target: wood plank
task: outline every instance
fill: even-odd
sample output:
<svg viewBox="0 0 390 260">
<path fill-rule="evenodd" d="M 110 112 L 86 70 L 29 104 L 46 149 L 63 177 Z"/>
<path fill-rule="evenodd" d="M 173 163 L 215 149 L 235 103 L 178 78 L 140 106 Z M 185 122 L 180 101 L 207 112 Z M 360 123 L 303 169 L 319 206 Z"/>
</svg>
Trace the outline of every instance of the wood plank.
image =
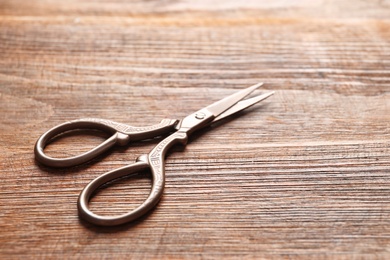
<svg viewBox="0 0 390 260">
<path fill-rule="evenodd" d="M 389 4 L 385 1 L 245 1 L 162 1 L 67 1 L 62 3 L 52 0 L 39 1 L 3 0 L 0 4 L 0 141 L 2 145 L 0 156 L 0 173 L 4 176 L 0 193 L 0 258 L 166 258 L 261 258 L 303 258 L 314 259 L 389 258 L 390 227 L 389 223 L 390 159 L 390 35 Z M 153 147 L 158 139 L 114 149 L 84 165 L 65 169 L 55 169 L 37 164 L 33 155 L 34 143 L 44 131 L 62 122 L 83 117 L 99 117 L 138 126 L 154 124 L 165 118 L 180 118 L 235 91 L 260 81 L 266 82 L 261 91 L 276 90 L 275 95 L 265 102 L 225 121 L 195 134 L 186 148 L 174 147 L 166 162 L 167 180 L 163 199 L 152 212 L 134 223 L 112 228 L 99 228 L 79 220 L 76 205 L 79 192 L 89 181 L 105 172 L 128 164 Z M 103 189 L 91 201 L 92 209 L 102 214 L 123 213 L 147 197 L 150 181 L 146 173 L 123 179 Z M 106 135 L 82 133 L 58 140 L 46 150 L 53 156 L 75 155 L 101 142 Z"/>
</svg>

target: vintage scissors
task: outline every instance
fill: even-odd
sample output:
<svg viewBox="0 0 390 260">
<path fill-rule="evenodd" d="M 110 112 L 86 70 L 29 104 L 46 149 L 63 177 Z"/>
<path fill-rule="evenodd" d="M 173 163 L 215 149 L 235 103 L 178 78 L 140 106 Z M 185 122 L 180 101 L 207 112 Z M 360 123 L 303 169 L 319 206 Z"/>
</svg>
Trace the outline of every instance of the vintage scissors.
<svg viewBox="0 0 390 260">
<path fill-rule="evenodd" d="M 93 158 L 102 153 L 114 145 L 125 145 L 131 141 L 148 139 L 170 133 L 173 133 L 164 139 L 153 149 L 147 154 L 139 156 L 135 163 L 106 173 L 91 181 L 81 192 L 78 201 L 78 206 L 79 216 L 83 219 L 97 225 L 108 226 L 113 226 L 133 221 L 146 213 L 154 207 L 159 201 L 163 193 L 165 178 L 164 162 L 165 156 L 169 148 L 177 143 L 186 144 L 189 136 L 195 131 L 251 106 L 271 96 L 275 92 L 271 92 L 246 99 L 245 98 L 263 84 L 259 83 L 250 87 L 237 92 L 198 111 L 180 120 L 163 119 L 160 124 L 147 127 L 134 127 L 119 123 L 107 120 L 89 118 L 76 120 L 64 123 L 49 130 L 40 137 L 37 142 L 34 149 L 36 160 L 45 165 L 56 167 L 65 167 L 77 165 L 85 162 Z M 152 177 L 152 185 L 150 194 L 144 202 L 135 209 L 123 215 L 109 216 L 101 216 L 94 213 L 88 208 L 89 201 L 93 193 L 102 185 L 115 179 L 145 170 L 150 170 Z M 110 138 L 92 150 L 81 155 L 69 158 L 51 158 L 44 153 L 45 146 L 54 138 L 66 132 L 80 129 L 91 129 L 105 131 L 113 134 Z"/>
</svg>

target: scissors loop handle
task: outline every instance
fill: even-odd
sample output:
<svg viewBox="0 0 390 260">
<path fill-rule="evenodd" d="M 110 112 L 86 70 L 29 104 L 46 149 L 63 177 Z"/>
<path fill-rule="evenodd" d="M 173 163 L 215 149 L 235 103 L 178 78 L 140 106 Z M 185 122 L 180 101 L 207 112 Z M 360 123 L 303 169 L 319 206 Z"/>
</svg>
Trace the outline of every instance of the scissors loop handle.
<svg viewBox="0 0 390 260">
<path fill-rule="evenodd" d="M 129 140 L 134 141 L 152 138 L 173 131 L 179 120 L 164 119 L 158 124 L 145 127 L 135 127 L 108 120 L 93 118 L 85 118 L 64 123 L 52 128 L 42 135 L 36 142 L 34 150 L 36 160 L 47 166 L 58 167 L 68 167 L 78 165 L 88 161 L 101 154 L 117 144 L 122 146 L 128 144 Z M 91 150 L 77 156 L 65 158 L 56 158 L 50 157 L 44 153 L 45 146 L 55 137 L 69 131 L 79 130 L 82 129 L 90 129 L 103 131 L 111 134 L 111 137 L 106 140 L 102 143 Z"/>
<path fill-rule="evenodd" d="M 165 160 L 165 156 L 169 148 L 175 144 L 180 143 L 185 144 L 187 141 L 187 134 L 183 132 L 176 132 L 161 141 L 149 154 L 138 157 L 136 163 L 108 172 L 91 181 L 83 190 L 80 194 L 78 201 L 78 206 L 79 216 L 83 219 L 94 224 L 104 226 L 111 226 L 123 224 L 134 220 L 142 216 L 154 207 L 159 201 L 163 193 L 165 182 L 165 172 L 164 168 Z M 152 187 L 148 198 L 140 205 L 135 209 L 125 214 L 114 216 L 101 216 L 94 213 L 90 210 L 88 206 L 90 198 L 99 187 L 115 179 L 145 170 L 150 170 L 152 177 Z"/>
</svg>

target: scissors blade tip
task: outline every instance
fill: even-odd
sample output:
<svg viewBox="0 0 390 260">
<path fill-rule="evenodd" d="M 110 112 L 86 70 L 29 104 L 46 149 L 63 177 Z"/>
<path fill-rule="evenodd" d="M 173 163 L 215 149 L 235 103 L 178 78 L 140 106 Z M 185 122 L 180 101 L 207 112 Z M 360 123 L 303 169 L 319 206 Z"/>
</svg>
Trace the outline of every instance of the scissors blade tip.
<svg viewBox="0 0 390 260">
<path fill-rule="evenodd" d="M 252 86 L 253 87 L 257 86 L 255 87 L 257 88 L 263 85 L 264 83 L 265 82 L 260 82 Z"/>
<path fill-rule="evenodd" d="M 274 93 L 275 95 L 275 91 L 271 91 L 271 92 L 266 93 L 260 96 L 264 96 L 262 97 L 264 98 L 259 101 L 263 100 L 273 95 Z"/>
</svg>

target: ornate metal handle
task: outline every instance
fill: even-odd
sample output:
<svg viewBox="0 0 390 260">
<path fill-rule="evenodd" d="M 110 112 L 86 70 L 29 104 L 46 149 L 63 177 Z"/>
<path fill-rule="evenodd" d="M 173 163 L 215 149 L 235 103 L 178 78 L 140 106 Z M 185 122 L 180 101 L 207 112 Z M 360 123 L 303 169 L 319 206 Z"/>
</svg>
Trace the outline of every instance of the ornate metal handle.
<svg viewBox="0 0 390 260">
<path fill-rule="evenodd" d="M 36 160 L 48 166 L 57 167 L 68 167 L 77 165 L 88 161 L 106 151 L 116 144 L 121 145 L 126 145 L 130 140 L 134 141 L 151 138 L 173 131 L 179 120 L 164 119 L 158 124 L 152 126 L 142 127 L 135 127 L 103 119 L 89 118 L 84 119 L 74 120 L 59 125 L 49 130 L 38 139 L 35 145 L 34 151 Z M 67 131 L 77 130 L 80 129 L 89 129 L 100 130 L 113 135 L 96 147 L 89 151 L 77 156 L 66 158 L 54 158 L 47 156 L 44 152 L 45 146 L 55 137 Z"/>
<path fill-rule="evenodd" d="M 91 181 L 83 190 L 80 195 L 78 201 L 78 206 L 79 216 L 83 219 L 94 224 L 104 226 L 111 226 L 123 224 L 134 220 L 140 217 L 152 209 L 159 201 L 163 193 L 165 182 L 164 160 L 166 153 L 170 147 L 177 143 L 185 144 L 187 141 L 187 137 L 186 133 L 180 132 L 176 132 L 163 140 L 147 155 L 140 156 L 134 164 L 117 169 L 104 174 Z M 123 215 L 109 216 L 101 216 L 94 213 L 88 208 L 89 201 L 93 193 L 101 186 L 106 183 L 118 178 L 148 169 L 151 171 L 152 177 L 152 186 L 150 194 L 144 202 L 135 209 Z"/>
</svg>

